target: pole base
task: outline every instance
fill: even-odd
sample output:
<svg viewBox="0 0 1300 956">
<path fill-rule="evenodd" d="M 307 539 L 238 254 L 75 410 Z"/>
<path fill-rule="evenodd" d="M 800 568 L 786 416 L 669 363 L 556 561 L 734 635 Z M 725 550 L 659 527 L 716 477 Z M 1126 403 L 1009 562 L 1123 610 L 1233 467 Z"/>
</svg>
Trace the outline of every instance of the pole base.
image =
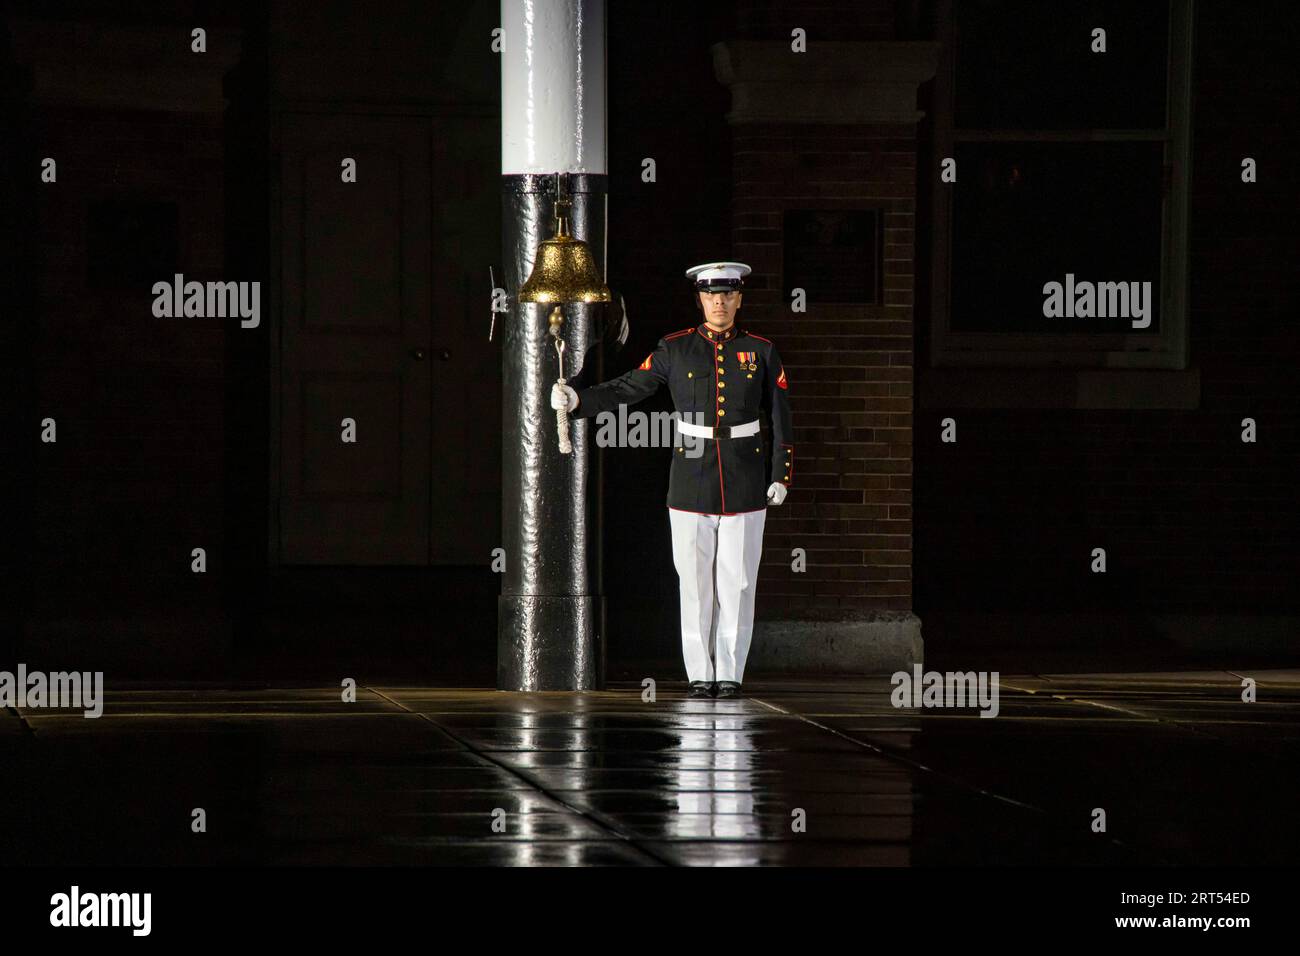
<svg viewBox="0 0 1300 956">
<path fill-rule="evenodd" d="M 498 598 L 499 619 L 497 689 L 511 691 L 572 691 L 601 690 L 604 686 L 605 647 L 603 642 L 605 610 L 604 597 L 591 595 L 549 596 L 502 596 Z"/>
</svg>

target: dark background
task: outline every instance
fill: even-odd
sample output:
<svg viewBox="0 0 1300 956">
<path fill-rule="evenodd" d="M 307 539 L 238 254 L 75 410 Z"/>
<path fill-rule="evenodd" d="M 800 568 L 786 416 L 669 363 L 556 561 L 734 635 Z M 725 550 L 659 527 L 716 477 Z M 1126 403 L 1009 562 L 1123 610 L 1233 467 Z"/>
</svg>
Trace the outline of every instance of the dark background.
<svg viewBox="0 0 1300 956">
<path fill-rule="evenodd" d="M 427 683 L 493 680 L 499 583 L 488 567 L 500 517 L 488 508 L 458 533 L 473 559 L 373 566 L 278 563 L 272 478 L 277 442 L 270 408 L 276 361 L 269 314 L 276 287 L 281 118 L 287 113 L 456 117 L 485 135 L 499 129 L 499 62 L 487 43 L 497 4 L 395 3 L 373 8 L 335 0 L 54 2 L 9 4 L 0 38 L 5 136 L 0 140 L 4 497 L 10 511 L 1 534 L 6 616 L 0 658 L 46 669 L 104 667 L 119 676 L 329 678 L 341 672 Z M 790 373 L 798 455 L 791 499 L 769 524 L 759 617 L 794 618 L 912 609 L 937 663 L 979 650 L 1004 669 L 1065 660 L 1102 670 L 1123 656 L 1159 664 L 1283 657 L 1295 651 L 1300 403 L 1297 399 L 1296 67 L 1297 16 L 1291 3 L 1197 2 L 1190 230 L 1190 365 L 1200 372 L 1194 408 L 944 407 L 927 396 L 932 117 L 921 121 L 915 167 L 915 286 L 896 301 L 915 305 L 902 342 L 835 341 L 846 313 L 783 314 L 776 284 L 760 278 L 745 301 L 756 330 L 778 342 Z M 747 242 L 780 260 L 779 235 L 738 213 L 757 187 L 805 207 L 810 197 L 788 189 L 826 155 L 860 147 L 820 145 L 758 187 L 735 170 L 771 145 L 725 122 L 730 93 L 714 76 L 710 46 L 721 39 L 788 40 L 791 21 L 840 42 L 930 39 L 936 13 L 929 3 L 608 4 L 609 283 L 627 298 L 633 334 L 611 369 L 634 367 L 664 333 L 696 324 L 683 269 L 708 259 L 747 258 Z M 612 675 L 641 660 L 677 658 L 677 600 L 664 507 L 668 452 L 653 448 L 606 453 L 606 570 Z M 431 438 L 433 464 L 472 509 L 499 494 L 499 382 L 487 333 L 487 272 L 501 246 L 438 244 L 432 349 L 455 353 L 433 385 L 474 428 Z M 145 289 L 174 266 L 188 278 L 262 281 L 262 328 L 246 331 L 234 320 L 153 319 Z M 434 236 L 499 235 L 496 145 L 459 165 L 462 184 L 433 179 L 435 204 L 470 195 L 479 205 L 435 206 Z M 884 391 L 842 389 L 818 372 L 838 353 L 851 374 L 859 350 L 880 348 L 908 373 Z M 872 427 L 903 463 L 883 483 L 829 449 Z M 120 39 L 134 30 L 175 39 L 179 52 L 161 60 Z M 1080 556 L 1106 544 L 1112 569 L 1105 577 L 1080 574 Z M 207 60 L 187 60 L 189 29 L 209 29 Z M 810 548 L 810 572 L 792 576 L 785 555 L 796 545 Z M 958 415 L 959 445 L 939 443 L 940 419 Z M 59 158 L 58 187 L 39 183 L 41 157 Z M 973 268 L 952 281 L 974 295 L 989 278 Z M 1260 183 L 1239 182 L 1241 156 L 1258 159 Z M 189 572 L 196 540 L 208 549 L 208 573 Z M 58 419 L 58 445 L 38 441 L 43 417 Z M 1259 443 L 1239 442 L 1241 418 L 1258 420 Z M 641 158 L 656 158 L 658 183 L 641 182 Z M 1137 247 L 1107 249 L 1118 262 L 1143 261 Z M 837 192 L 821 187 L 811 195 L 833 207 Z M 641 407 L 668 409 L 666 394 Z"/>
</svg>

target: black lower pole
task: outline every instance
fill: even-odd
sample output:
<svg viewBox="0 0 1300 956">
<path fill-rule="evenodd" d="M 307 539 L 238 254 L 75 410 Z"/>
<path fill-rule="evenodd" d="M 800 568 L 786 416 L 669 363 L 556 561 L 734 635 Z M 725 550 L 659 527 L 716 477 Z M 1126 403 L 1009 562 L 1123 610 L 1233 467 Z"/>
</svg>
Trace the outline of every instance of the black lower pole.
<svg viewBox="0 0 1300 956">
<path fill-rule="evenodd" d="M 517 291 L 530 274 L 537 246 L 554 233 L 555 176 L 522 174 L 503 176 L 504 282 L 510 309 L 498 321 L 504 324 L 503 349 L 502 532 L 506 563 L 499 603 L 497 688 L 514 691 L 600 690 L 604 679 L 604 601 L 601 591 L 599 552 L 601 528 L 594 422 L 570 419 L 572 454 L 560 454 L 550 391 L 560 372 L 548 319 L 554 305 L 517 302 Z M 566 178 L 565 192 L 572 201 L 569 217 L 570 233 L 588 244 L 603 275 L 606 176 L 574 173 Z M 585 357 L 597 363 L 602 349 L 592 347 L 602 336 L 606 305 L 562 304 L 566 378 L 574 380 Z M 599 380 L 599 368 L 587 372 Z"/>
</svg>

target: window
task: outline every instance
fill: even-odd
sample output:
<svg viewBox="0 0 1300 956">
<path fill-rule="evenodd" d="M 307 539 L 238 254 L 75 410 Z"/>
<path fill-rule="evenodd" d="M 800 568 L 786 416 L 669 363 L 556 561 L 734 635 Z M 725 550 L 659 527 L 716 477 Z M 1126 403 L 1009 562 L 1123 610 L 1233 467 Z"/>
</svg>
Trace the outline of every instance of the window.
<svg viewBox="0 0 1300 956">
<path fill-rule="evenodd" d="M 1181 369 L 1186 367 L 1186 281 L 1192 0 L 1170 0 L 1169 4 L 1106 0 L 1051 5 L 1031 0 L 942 0 L 939 20 L 943 57 L 934 85 L 933 122 L 936 163 L 955 158 L 957 182 L 934 184 L 931 365 L 936 366 L 1076 366 Z M 1105 52 L 1093 52 L 1096 29 L 1104 30 Z"/>
</svg>

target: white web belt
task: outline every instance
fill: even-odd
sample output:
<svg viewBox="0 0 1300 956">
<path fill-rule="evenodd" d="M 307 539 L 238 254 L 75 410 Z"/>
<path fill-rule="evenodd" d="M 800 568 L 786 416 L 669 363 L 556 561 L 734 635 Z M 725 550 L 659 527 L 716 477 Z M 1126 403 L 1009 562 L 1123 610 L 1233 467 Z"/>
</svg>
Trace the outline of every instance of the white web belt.
<svg viewBox="0 0 1300 956">
<path fill-rule="evenodd" d="M 692 424 L 681 420 L 677 420 L 677 428 L 681 434 L 711 439 L 722 437 L 739 438 L 752 436 L 760 432 L 760 421 L 756 419 L 752 421 L 732 426 L 720 426 L 716 427 Z"/>
</svg>

